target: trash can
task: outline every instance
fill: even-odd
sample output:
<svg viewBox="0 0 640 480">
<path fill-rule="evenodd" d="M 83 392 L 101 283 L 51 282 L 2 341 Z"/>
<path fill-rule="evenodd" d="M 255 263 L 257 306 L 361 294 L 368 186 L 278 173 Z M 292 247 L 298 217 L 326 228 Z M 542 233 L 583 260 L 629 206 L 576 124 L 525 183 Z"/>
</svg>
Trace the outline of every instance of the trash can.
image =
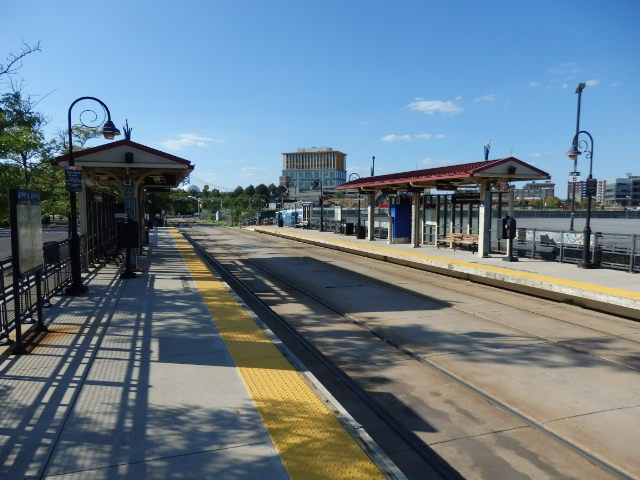
<svg viewBox="0 0 640 480">
<path fill-rule="evenodd" d="M 354 223 L 345 223 L 345 235 L 353 235 L 354 233 Z"/>
<path fill-rule="evenodd" d="M 52 265 L 60 262 L 60 253 L 59 246 L 58 242 L 44 242 L 43 245 L 43 254 L 44 260 L 46 265 Z"/>
<path fill-rule="evenodd" d="M 357 226 L 356 231 L 356 235 L 358 239 L 364 239 L 366 236 L 366 230 L 365 226 L 364 226 L 360 225 L 362 226 Z"/>
</svg>

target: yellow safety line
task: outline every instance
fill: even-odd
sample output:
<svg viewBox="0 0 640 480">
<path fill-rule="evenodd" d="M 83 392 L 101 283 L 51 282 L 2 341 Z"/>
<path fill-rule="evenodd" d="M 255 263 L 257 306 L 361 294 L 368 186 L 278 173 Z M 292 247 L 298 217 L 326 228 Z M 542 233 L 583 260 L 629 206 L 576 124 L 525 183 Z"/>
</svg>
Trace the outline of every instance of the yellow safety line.
<svg viewBox="0 0 640 480">
<path fill-rule="evenodd" d="M 356 247 L 362 250 L 369 250 L 424 259 L 436 262 L 443 262 L 481 271 L 485 271 L 490 272 L 533 280 L 563 285 L 575 288 L 627 298 L 640 299 L 640 292 L 637 292 L 615 288 L 596 285 L 582 282 L 559 278 L 518 270 L 488 265 L 480 265 L 473 263 L 442 257 L 429 255 L 421 253 L 401 251 L 375 245 L 363 245 L 359 243 L 337 239 L 327 239 L 303 233 L 291 233 L 287 232 L 286 237 L 303 238 L 324 242 L 331 244 L 341 244 Z M 265 231 L 276 231 L 268 228 L 260 228 Z"/>
<path fill-rule="evenodd" d="M 172 234 L 192 276 L 203 297 L 213 319 L 216 324 L 290 477 L 294 480 L 301 479 L 367 479 L 384 478 L 376 466 L 341 425 L 320 398 L 314 393 L 301 376 L 270 340 L 245 309 L 233 296 L 225 285 L 215 275 L 211 273 L 189 245 L 173 228 Z"/>
</svg>

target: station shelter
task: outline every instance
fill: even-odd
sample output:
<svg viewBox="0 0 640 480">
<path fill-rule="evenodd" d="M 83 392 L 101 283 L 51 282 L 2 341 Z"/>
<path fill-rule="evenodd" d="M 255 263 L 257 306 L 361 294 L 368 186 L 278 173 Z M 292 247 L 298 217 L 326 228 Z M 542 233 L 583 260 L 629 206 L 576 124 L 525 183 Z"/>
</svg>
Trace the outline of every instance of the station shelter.
<svg viewBox="0 0 640 480">
<path fill-rule="evenodd" d="M 82 242 L 83 264 L 93 261 L 92 256 L 98 247 L 106 242 L 116 242 L 121 232 L 122 223 L 126 220 L 133 222 L 136 239 L 135 245 L 141 248 L 145 241 L 145 206 L 148 193 L 168 191 L 179 186 L 194 168 L 190 161 L 132 141 L 128 139 L 118 141 L 74 152 L 73 157 L 74 169 L 81 171 L 82 189 L 78 194 L 79 224 L 79 234 Z M 69 167 L 69 154 L 54 159 L 54 165 L 65 169 Z M 115 193 L 123 199 L 118 203 Z"/>
<path fill-rule="evenodd" d="M 509 182 L 540 180 L 550 179 L 549 174 L 514 157 L 498 159 L 383 175 L 359 178 L 338 186 L 339 190 L 355 191 L 368 197 L 368 217 L 367 221 L 368 239 L 373 241 L 375 200 L 377 195 L 385 193 L 390 199 L 389 204 L 390 228 L 389 243 L 411 243 L 416 248 L 424 242 L 423 209 L 433 201 L 433 195 L 424 193 L 431 190 L 453 192 L 452 199 L 456 199 L 458 204 L 472 204 L 475 196 L 478 209 L 478 255 L 484 257 L 489 256 L 491 241 L 491 219 L 492 199 L 495 192 L 506 194 L 509 202 L 509 214 L 513 215 L 514 189 Z M 398 201 L 402 195 L 409 193 L 411 198 L 411 204 L 403 204 Z M 437 232 L 436 237 L 442 234 L 447 232 Z"/>
</svg>

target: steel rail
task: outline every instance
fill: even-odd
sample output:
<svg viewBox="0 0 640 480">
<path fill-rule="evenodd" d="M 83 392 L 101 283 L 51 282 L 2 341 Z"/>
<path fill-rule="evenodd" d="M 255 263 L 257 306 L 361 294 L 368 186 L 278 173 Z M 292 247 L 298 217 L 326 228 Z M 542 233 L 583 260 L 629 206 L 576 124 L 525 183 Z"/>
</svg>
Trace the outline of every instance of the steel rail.
<svg viewBox="0 0 640 480">
<path fill-rule="evenodd" d="M 393 418 L 372 399 L 367 392 L 363 389 L 300 334 L 285 320 L 274 312 L 247 287 L 187 233 L 181 232 L 209 268 L 222 277 L 237 294 L 250 305 L 260 319 L 267 317 L 283 329 L 350 392 L 354 395 L 382 421 L 390 428 L 419 456 L 444 479 L 459 480 L 464 479 L 458 472 L 412 432 L 408 430 Z"/>
<path fill-rule="evenodd" d="M 341 312 L 321 298 L 291 282 L 280 275 L 267 269 L 255 262 L 247 258 L 242 259 L 247 263 L 285 284 L 290 288 L 302 294 L 311 300 L 356 325 L 404 354 L 439 373 L 449 380 L 462 386 L 491 404 L 524 423 L 526 425 L 540 432 L 596 465 L 605 471 L 625 479 L 632 480 L 635 478 L 610 463 L 600 458 L 583 448 L 558 434 L 543 424 L 518 411 L 518 410 L 429 359 L 420 356 L 419 354 L 371 328 L 367 323 L 359 320 L 351 315 Z M 245 286 L 208 253 L 204 251 L 231 279 L 231 284 L 237 285 L 259 304 L 263 305 L 277 321 L 282 323 L 297 338 L 301 338 L 300 342 L 309 348 L 317 351 L 283 319 L 278 316 Z M 368 395 L 355 383 L 354 387 L 361 391 L 364 396 Z M 332 367 L 338 371 L 337 375 L 347 376 L 336 367 Z M 193 245 L 197 245 L 187 234 L 183 233 Z M 430 448 L 416 437 L 415 439 L 426 447 Z M 317 355 L 324 357 L 318 350 Z M 204 249 L 198 245 L 197 249 Z M 346 377 L 349 381 L 353 383 L 350 378 Z"/>
</svg>

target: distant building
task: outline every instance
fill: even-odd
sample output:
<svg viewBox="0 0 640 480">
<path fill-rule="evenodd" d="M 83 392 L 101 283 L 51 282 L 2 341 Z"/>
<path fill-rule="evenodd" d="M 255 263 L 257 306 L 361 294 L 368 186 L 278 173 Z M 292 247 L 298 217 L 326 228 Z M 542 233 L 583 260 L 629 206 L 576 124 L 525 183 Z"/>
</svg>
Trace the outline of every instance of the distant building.
<svg viewBox="0 0 640 480">
<path fill-rule="evenodd" d="M 604 193 L 604 202 L 607 206 L 630 207 L 634 206 L 635 207 L 640 206 L 640 176 L 635 176 L 630 173 L 628 173 L 626 178 L 619 178 L 606 181 L 606 185 Z"/>
<path fill-rule="evenodd" d="M 321 181 L 324 190 L 333 191 L 337 185 L 346 184 L 346 154 L 328 147 L 314 147 L 310 148 L 300 148 L 295 152 L 283 153 L 283 167 L 280 185 L 284 186 L 295 192 L 305 191 L 314 188 L 314 182 Z"/>
<path fill-rule="evenodd" d="M 555 184 L 550 181 L 546 181 L 542 183 L 535 182 L 524 184 L 523 188 L 516 188 L 514 193 L 515 199 L 519 201 L 544 200 L 555 197 Z"/>
<path fill-rule="evenodd" d="M 586 180 L 581 180 L 577 182 L 567 182 L 567 202 L 573 199 L 572 189 L 575 188 L 575 201 L 579 202 L 587 198 L 587 184 Z M 596 204 L 604 204 L 605 190 L 607 184 L 607 180 L 600 180 L 594 179 L 596 182 L 596 191 L 595 198 Z"/>
<path fill-rule="evenodd" d="M 596 201 L 596 205 L 604 205 L 605 203 L 605 199 L 607 180 L 597 181 Z"/>
</svg>

